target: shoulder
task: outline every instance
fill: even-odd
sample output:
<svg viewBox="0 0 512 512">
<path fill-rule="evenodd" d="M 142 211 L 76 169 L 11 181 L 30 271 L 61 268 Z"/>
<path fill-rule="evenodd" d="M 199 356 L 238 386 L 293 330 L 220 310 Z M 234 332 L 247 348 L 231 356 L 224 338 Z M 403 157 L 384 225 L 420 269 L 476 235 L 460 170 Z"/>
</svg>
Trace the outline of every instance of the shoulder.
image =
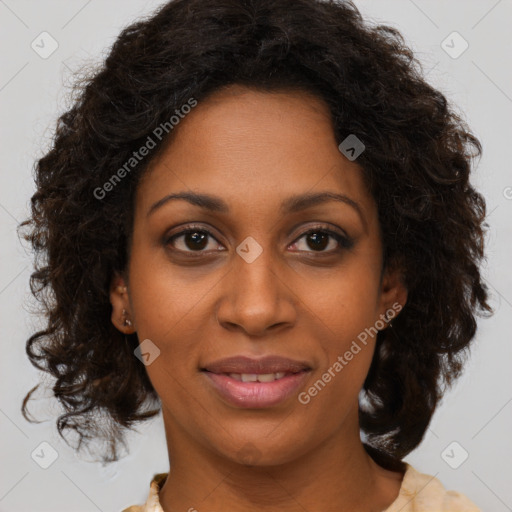
<svg viewBox="0 0 512 512">
<path fill-rule="evenodd" d="M 481 510 L 463 494 L 458 492 L 445 489 L 441 482 L 434 476 L 421 473 L 414 469 L 411 465 L 407 464 L 399 495 L 397 498 L 385 512 L 410 512 L 414 511 L 429 512 L 481 512 Z"/>
<path fill-rule="evenodd" d="M 159 500 L 159 492 L 165 481 L 169 473 L 159 473 L 154 475 L 150 483 L 149 491 L 146 502 L 141 505 L 133 505 L 129 507 L 122 510 L 121 512 L 163 512 Z"/>
</svg>

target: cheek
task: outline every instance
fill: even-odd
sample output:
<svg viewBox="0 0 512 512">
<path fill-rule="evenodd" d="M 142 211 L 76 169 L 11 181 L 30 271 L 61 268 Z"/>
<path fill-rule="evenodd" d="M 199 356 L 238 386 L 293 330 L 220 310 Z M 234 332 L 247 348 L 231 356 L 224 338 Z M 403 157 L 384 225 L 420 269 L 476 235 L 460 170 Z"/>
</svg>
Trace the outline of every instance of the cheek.
<svg viewBox="0 0 512 512">
<path fill-rule="evenodd" d="M 206 286 L 204 281 L 185 278 L 183 273 L 171 272 L 171 266 L 144 258 L 143 252 L 133 252 L 130 264 L 130 292 L 138 338 L 140 343 L 148 339 L 158 347 L 159 355 L 146 369 L 154 388 L 161 397 L 174 402 L 180 395 L 181 386 L 179 382 L 183 382 L 196 372 L 200 353 L 201 335 L 200 326 L 204 319 L 199 318 L 204 308 L 205 292 L 212 286 Z"/>
<path fill-rule="evenodd" d="M 201 311 L 201 297 L 204 301 L 204 288 L 200 289 L 189 281 L 185 282 L 177 278 L 176 274 L 170 275 L 169 270 L 150 265 L 138 265 L 140 260 L 134 255 L 130 281 L 133 307 L 139 343 L 148 339 L 158 347 L 159 355 L 150 365 L 146 366 L 146 371 L 153 386 L 165 406 L 173 410 L 186 411 L 190 403 L 190 394 L 193 390 L 191 377 L 198 372 L 197 363 L 199 359 L 201 338 L 198 334 L 198 315 Z"/>
<path fill-rule="evenodd" d="M 198 309 L 207 289 L 204 279 L 193 279 L 192 272 L 178 271 L 162 257 L 155 258 L 155 253 L 148 252 L 147 256 L 143 250 L 134 250 L 130 263 L 130 293 L 136 325 L 139 336 L 162 341 L 173 334 L 177 330 L 184 330 L 193 320 L 194 314 Z"/>
<path fill-rule="evenodd" d="M 351 256 L 346 264 L 339 267 L 320 279 L 317 276 L 301 280 L 300 287 L 297 292 L 303 299 L 311 313 L 311 318 L 316 319 L 320 325 L 338 341 L 338 348 L 340 348 L 367 328 L 374 324 L 378 310 L 379 284 L 380 275 L 378 262 L 368 256 L 364 258 L 360 254 Z"/>
<path fill-rule="evenodd" d="M 377 333 L 375 323 L 378 318 L 377 310 L 380 272 L 377 261 L 370 257 L 372 253 L 367 253 L 367 257 L 354 258 L 349 264 L 322 282 L 322 286 L 310 286 L 307 301 L 311 314 L 311 335 L 321 346 L 323 355 L 317 377 L 320 381 L 317 387 L 320 391 L 311 390 L 324 397 L 317 400 L 318 405 L 324 401 L 329 401 L 331 406 L 336 407 L 337 399 L 351 400 L 356 399 L 366 377 L 372 358 Z"/>
<path fill-rule="evenodd" d="M 372 361 L 376 338 L 376 332 L 373 328 L 374 309 L 368 305 L 368 295 L 363 295 L 345 297 L 341 291 L 336 304 L 338 315 L 332 315 L 333 303 L 327 304 L 325 310 L 317 310 L 322 323 L 317 323 L 316 339 L 322 348 L 321 362 L 304 393 L 299 398 L 299 402 L 308 408 L 312 417 L 323 417 L 326 423 L 321 427 L 328 430 L 349 412 L 357 409 L 358 398 Z M 327 410 L 333 413 L 326 415 Z M 321 328 L 323 335 L 319 334 Z M 329 329 L 325 328 L 328 323 Z"/>
</svg>

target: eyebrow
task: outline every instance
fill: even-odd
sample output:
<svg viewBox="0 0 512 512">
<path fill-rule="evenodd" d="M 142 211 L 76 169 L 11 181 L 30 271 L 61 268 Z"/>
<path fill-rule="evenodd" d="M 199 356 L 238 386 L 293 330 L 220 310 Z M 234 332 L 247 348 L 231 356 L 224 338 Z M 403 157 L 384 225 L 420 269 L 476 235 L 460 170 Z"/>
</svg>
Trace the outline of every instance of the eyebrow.
<svg viewBox="0 0 512 512">
<path fill-rule="evenodd" d="M 367 226 L 365 217 L 358 203 L 346 195 L 327 191 L 322 192 L 308 193 L 292 196 L 284 200 L 281 205 L 280 210 L 281 214 L 285 214 L 294 213 L 330 201 L 337 201 L 349 205 L 357 212 L 365 227 Z M 219 197 L 201 193 L 187 192 L 179 192 L 166 195 L 151 206 L 148 211 L 147 217 L 168 202 L 174 200 L 183 200 L 201 208 L 209 211 L 221 213 L 228 213 L 230 210 L 228 205 L 223 199 Z"/>
</svg>

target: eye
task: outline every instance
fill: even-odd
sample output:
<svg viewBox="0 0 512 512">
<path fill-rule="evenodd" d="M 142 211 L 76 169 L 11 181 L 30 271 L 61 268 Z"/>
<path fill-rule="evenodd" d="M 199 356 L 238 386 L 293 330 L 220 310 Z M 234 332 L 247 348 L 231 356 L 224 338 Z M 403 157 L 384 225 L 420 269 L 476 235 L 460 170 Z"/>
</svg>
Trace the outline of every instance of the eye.
<svg viewBox="0 0 512 512">
<path fill-rule="evenodd" d="M 202 227 L 188 226 L 187 228 L 170 237 L 165 241 L 165 245 L 172 245 L 174 249 L 184 252 L 205 252 L 208 247 L 208 238 L 215 240 L 212 234 L 207 230 Z M 176 240 L 183 239 L 180 243 L 176 244 Z M 215 250 L 213 247 L 208 250 Z M 181 247 L 176 247 L 176 245 L 181 245 Z"/>
<path fill-rule="evenodd" d="M 352 239 L 340 233 L 334 231 L 324 226 L 318 226 L 310 229 L 301 235 L 291 246 L 300 246 L 299 241 L 304 239 L 306 248 L 304 249 L 297 248 L 299 252 L 333 253 L 344 249 L 348 249 L 352 248 L 354 243 Z M 217 241 L 210 231 L 200 226 L 187 226 L 185 229 L 167 238 L 164 242 L 165 246 L 171 245 L 174 250 L 180 251 L 186 253 L 200 253 L 224 250 L 215 247 L 216 244 L 209 245 L 209 239 Z M 324 250 L 330 246 L 330 250 Z M 222 247 L 219 243 L 218 246 Z"/>
<path fill-rule="evenodd" d="M 319 226 L 310 229 L 296 240 L 293 245 L 297 246 L 299 241 L 303 239 L 305 240 L 306 249 L 299 249 L 300 252 L 304 251 L 308 252 L 308 248 L 314 252 L 325 253 L 330 253 L 337 252 L 342 249 L 350 249 L 353 245 L 353 240 L 346 236 L 336 232 L 323 226 Z M 328 250 L 324 250 L 330 245 L 332 247 Z"/>
</svg>

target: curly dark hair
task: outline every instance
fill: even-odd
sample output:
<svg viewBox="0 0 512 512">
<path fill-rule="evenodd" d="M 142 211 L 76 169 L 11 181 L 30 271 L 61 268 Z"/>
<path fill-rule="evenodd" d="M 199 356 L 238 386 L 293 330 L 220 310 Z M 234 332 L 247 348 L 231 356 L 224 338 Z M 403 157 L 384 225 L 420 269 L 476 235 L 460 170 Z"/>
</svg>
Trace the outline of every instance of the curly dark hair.
<svg viewBox="0 0 512 512">
<path fill-rule="evenodd" d="M 56 420 L 60 436 L 67 428 L 79 435 L 79 445 L 104 436 L 110 448 L 102 454 L 103 462 L 118 460 L 118 444 L 135 423 L 158 415 L 161 404 L 144 367 L 132 353 L 138 345 L 137 334 L 126 337 L 111 324 L 110 281 L 114 273 L 123 273 L 129 259 L 134 206 L 134 192 L 149 163 L 172 137 L 173 130 L 157 141 L 156 148 L 101 199 L 96 192 L 126 163 L 155 130 L 193 97 L 200 103 L 211 93 L 233 83 L 265 91 L 306 91 L 327 102 L 338 142 L 354 133 L 366 146 L 357 160 L 378 209 L 383 245 L 383 267 L 401 268 L 409 299 L 390 329 L 378 332 L 373 360 L 363 390 L 366 400 L 360 406 L 360 423 L 368 452 L 387 467 L 398 467 L 402 458 L 420 443 L 445 389 L 459 376 L 476 330 L 476 314 L 492 313 L 479 265 L 484 257 L 486 201 L 469 183 L 471 160 L 482 153 L 481 144 L 443 94 L 424 81 L 422 66 L 395 27 L 366 23 L 353 2 L 326 0 L 174 0 L 163 5 L 150 17 L 123 29 L 101 67 L 75 85 L 74 105 L 58 119 L 52 147 L 35 165 L 36 191 L 31 199 L 31 217 L 20 224 L 37 257 L 30 281 L 32 293 L 41 303 L 48 325 L 27 340 L 26 351 L 33 365 L 57 378 L 52 391 L 66 412 Z M 27 403 L 36 386 L 23 398 L 22 413 L 28 421 Z M 108 419 L 107 426 L 100 426 L 100 415 Z"/>
</svg>

